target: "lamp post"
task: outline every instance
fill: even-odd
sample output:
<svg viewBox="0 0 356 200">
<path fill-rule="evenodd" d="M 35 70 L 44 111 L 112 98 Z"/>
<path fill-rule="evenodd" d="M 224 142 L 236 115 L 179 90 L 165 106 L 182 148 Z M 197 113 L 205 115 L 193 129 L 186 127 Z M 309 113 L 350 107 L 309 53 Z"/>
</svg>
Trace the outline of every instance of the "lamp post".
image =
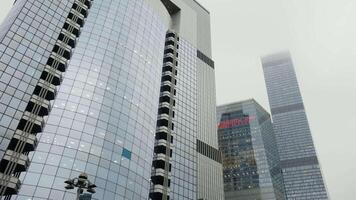
<svg viewBox="0 0 356 200">
<path fill-rule="evenodd" d="M 78 177 L 78 178 L 69 179 L 64 182 L 64 183 L 68 184 L 65 187 L 65 189 L 69 189 L 67 190 L 74 189 L 75 187 L 79 188 L 77 190 L 77 195 L 76 200 L 79 200 L 80 194 L 82 194 L 85 188 L 86 190 L 87 188 L 87 192 L 92 193 L 92 194 L 96 192 L 94 188 L 97 186 L 88 180 L 88 175 L 85 173 L 81 173 Z"/>
</svg>

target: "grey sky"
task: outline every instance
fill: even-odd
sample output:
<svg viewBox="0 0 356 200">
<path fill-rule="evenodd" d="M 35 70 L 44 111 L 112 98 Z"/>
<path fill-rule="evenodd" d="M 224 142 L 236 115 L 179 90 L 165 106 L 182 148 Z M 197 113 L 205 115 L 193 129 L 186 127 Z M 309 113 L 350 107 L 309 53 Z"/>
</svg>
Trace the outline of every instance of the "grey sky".
<svg viewBox="0 0 356 200">
<path fill-rule="evenodd" d="M 286 49 L 290 50 L 292 55 L 318 155 L 331 199 L 336 200 L 350 200 L 356 198 L 356 144 L 356 109 L 355 105 L 356 99 L 356 0 L 350 0 L 211 0 L 199 0 L 211 13 L 213 49 L 213 58 L 216 64 L 217 100 L 218 104 L 236 101 L 253 97 L 269 110 L 268 101 L 259 56 Z"/>
<path fill-rule="evenodd" d="M 213 49 L 213 57 L 216 65 L 217 99 L 218 104 L 226 103 L 245 99 L 253 97 L 267 109 L 269 109 L 262 69 L 259 57 L 277 51 L 290 49 L 294 62 L 313 136 L 331 199 L 336 200 L 350 200 L 356 198 L 356 190 L 355 186 L 356 176 L 356 113 L 356 0 L 350 0 L 199 0 L 211 13 Z M 0 21 L 2 21 L 14 0 L 0 0 Z"/>
</svg>

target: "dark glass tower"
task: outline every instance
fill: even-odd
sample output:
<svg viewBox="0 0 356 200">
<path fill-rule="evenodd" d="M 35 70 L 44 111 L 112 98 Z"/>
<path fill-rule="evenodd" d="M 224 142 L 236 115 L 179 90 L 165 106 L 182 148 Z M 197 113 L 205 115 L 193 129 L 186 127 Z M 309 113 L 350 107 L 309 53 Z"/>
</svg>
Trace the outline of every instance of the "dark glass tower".
<svg viewBox="0 0 356 200">
<path fill-rule="evenodd" d="M 97 186 L 93 199 L 103 200 L 126 199 L 164 199 L 223 199 L 222 178 L 222 167 L 218 151 L 211 154 L 201 151 L 201 144 L 217 150 L 216 128 L 209 129 L 215 122 L 215 98 L 214 63 L 211 59 L 210 28 L 209 12 L 194 0 L 157 1 L 147 0 L 67 0 L 55 1 L 33 0 L 17 0 L 0 30 L 0 196 L 9 199 L 75 199 L 75 191 L 66 191 L 64 181 L 85 172 Z"/>
<path fill-rule="evenodd" d="M 218 129 L 219 147 L 222 153 L 224 181 L 225 200 L 250 200 L 254 199 L 261 200 L 285 200 L 284 188 L 281 168 L 280 167 L 278 151 L 276 147 L 276 143 L 270 116 L 268 112 L 263 109 L 257 102 L 252 99 L 235 103 L 219 106 L 217 107 Z"/>
<path fill-rule="evenodd" d="M 283 52 L 263 57 L 262 62 L 273 121 L 281 162 L 287 197 L 289 199 L 308 199 L 312 200 L 319 199 L 328 199 L 326 188 L 324 184 L 318 159 L 315 150 L 304 107 L 296 76 L 291 58 L 289 52 Z"/>
</svg>

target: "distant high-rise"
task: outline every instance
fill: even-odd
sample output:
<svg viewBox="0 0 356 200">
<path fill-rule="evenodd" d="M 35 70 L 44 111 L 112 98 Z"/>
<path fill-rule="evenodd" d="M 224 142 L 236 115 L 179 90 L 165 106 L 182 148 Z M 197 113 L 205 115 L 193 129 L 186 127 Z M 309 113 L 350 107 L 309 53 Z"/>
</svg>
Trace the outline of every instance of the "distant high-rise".
<svg viewBox="0 0 356 200">
<path fill-rule="evenodd" d="M 97 186 L 93 199 L 101 200 L 128 199 L 138 200 L 143 199 L 163 200 L 174 199 L 190 200 L 203 199 L 223 200 L 222 167 L 219 157 L 216 133 L 214 63 L 211 58 L 210 13 L 195 0 L 58 0 L 54 1 L 36 0 L 17 0 L 0 29 L 0 198 L 13 199 L 75 199 L 75 191 L 66 191 L 64 181 L 85 172 Z M 206 148 L 214 150 L 208 154 Z"/>
<path fill-rule="evenodd" d="M 222 153 L 225 199 L 228 200 L 285 200 L 285 195 L 282 174 L 279 162 L 278 151 L 276 147 L 276 143 L 270 116 L 268 112 L 263 109 L 254 99 L 234 103 L 216 107 L 217 109 L 219 148 Z"/>
<path fill-rule="evenodd" d="M 285 185 L 287 199 L 299 200 L 302 199 L 308 199 L 312 200 L 319 199 L 328 199 L 326 188 L 324 184 L 320 167 L 314 146 L 305 111 L 291 57 L 288 51 L 279 53 L 263 57 L 262 62 L 265 79 L 271 111 L 279 152 Z"/>
</svg>

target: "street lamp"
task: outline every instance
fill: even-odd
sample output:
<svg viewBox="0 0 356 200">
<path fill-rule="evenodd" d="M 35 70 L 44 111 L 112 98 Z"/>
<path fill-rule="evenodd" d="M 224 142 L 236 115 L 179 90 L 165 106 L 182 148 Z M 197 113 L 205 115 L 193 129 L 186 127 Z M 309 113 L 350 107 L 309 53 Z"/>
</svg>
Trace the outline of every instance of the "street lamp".
<svg viewBox="0 0 356 200">
<path fill-rule="evenodd" d="M 77 195 L 76 200 L 79 200 L 80 194 L 82 194 L 84 190 L 82 189 L 87 189 L 87 192 L 92 193 L 92 194 L 96 192 L 94 188 L 97 186 L 88 180 L 88 175 L 85 173 L 81 173 L 78 177 L 78 178 L 69 179 L 64 182 L 64 183 L 68 184 L 65 187 L 65 189 L 69 189 L 67 190 L 73 189 L 76 187 L 78 187 L 77 191 Z"/>
</svg>

